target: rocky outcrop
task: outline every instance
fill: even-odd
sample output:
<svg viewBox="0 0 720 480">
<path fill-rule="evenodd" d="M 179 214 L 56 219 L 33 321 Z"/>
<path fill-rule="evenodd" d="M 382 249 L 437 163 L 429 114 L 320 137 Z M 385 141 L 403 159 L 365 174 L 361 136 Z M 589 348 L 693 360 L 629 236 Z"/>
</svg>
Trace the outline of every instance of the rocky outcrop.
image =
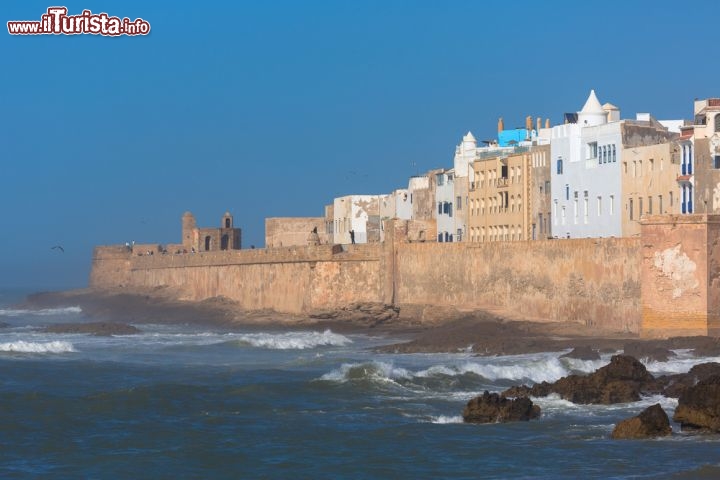
<svg viewBox="0 0 720 480">
<path fill-rule="evenodd" d="M 697 383 L 715 375 L 720 375 L 720 363 L 714 362 L 710 362 L 697 365 L 691 368 L 687 373 L 664 376 L 657 379 L 664 385 L 664 389 L 663 394 L 668 397 L 677 398 L 688 388 L 696 385 Z"/>
<path fill-rule="evenodd" d="M 140 333 L 140 330 L 131 325 L 119 323 L 105 322 L 92 322 L 88 323 L 74 323 L 56 324 L 43 327 L 40 331 L 48 333 L 88 334 L 97 336 L 130 335 Z"/>
<path fill-rule="evenodd" d="M 397 320 L 400 311 L 399 307 L 387 304 L 368 302 L 362 303 L 354 303 L 337 310 L 319 311 L 310 312 L 308 316 L 313 319 L 330 320 L 335 320 L 357 324 L 373 326 L 396 320 Z"/>
<path fill-rule="evenodd" d="M 562 378 L 556 382 L 552 383 L 543 382 L 532 387 L 521 386 L 508 389 L 502 394 L 510 396 L 519 396 L 526 395 L 540 397 L 546 396 L 554 393 L 571 402 L 581 404 L 608 404 L 632 402 L 640 400 L 641 393 L 658 393 L 662 391 L 662 387 L 638 360 L 632 357 L 624 355 L 614 355 L 609 364 L 586 376 L 572 375 Z"/>
<path fill-rule="evenodd" d="M 640 439 L 653 438 L 671 435 L 672 431 L 667 414 L 658 403 L 642 411 L 638 416 L 636 416 L 622 421 L 618 423 L 611 434 L 611 438 L 616 439 Z"/>
<path fill-rule="evenodd" d="M 634 357 L 646 361 L 667 362 L 669 358 L 674 357 L 675 353 L 664 347 L 652 343 L 644 342 L 629 342 L 624 345 L 623 354 Z"/>
<path fill-rule="evenodd" d="M 720 432 L 720 375 L 714 375 L 697 383 L 697 385 L 685 389 L 680 396 L 673 420 L 680 423 L 683 430 L 697 430 L 715 432 Z"/>
<path fill-rule="evenodd" d="M 529 398 L 525 397 L 513 399 L 507 398 L 496 393 L 490 393 L 486 390 L 482 395 L 471 399 L 463 410 L 463 420 L 467 423 L 500 423 L 516 421 L 526 421 L 540 417 L 540 407 L 535 405 Z"/>
<path fill-rule="evenodd" d="M 580 346 L 574 348 L 571 352 L 561 355 L 560 358 L 569 358 L 583 360 L 587 361 L 590 360 L 600 360 L 600 356 L 598 352 L 589 346 Z"/>
</svg>

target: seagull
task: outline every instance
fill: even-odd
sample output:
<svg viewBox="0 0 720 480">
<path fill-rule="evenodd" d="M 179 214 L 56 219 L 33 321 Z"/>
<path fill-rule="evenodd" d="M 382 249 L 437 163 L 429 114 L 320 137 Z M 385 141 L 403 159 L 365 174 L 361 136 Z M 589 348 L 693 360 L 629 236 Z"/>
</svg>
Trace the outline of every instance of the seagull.
<svg viewBox="0 0 720 480">
<path fill-rule="evenodd" d="M 56 250 L 56 249 L 63 253 L 64 253 L 64 248 L 62 246 L 58 245 L 51 247 L 51 250 Z"/>
</svg>

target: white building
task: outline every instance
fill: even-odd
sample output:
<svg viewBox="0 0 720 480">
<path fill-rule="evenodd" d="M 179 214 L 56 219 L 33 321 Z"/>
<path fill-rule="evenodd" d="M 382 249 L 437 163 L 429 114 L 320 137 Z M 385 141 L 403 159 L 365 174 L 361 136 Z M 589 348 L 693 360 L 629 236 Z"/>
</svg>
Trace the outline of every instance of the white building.
<svg viewBox="0 0 720 480">
<path fill-rule="evenodd" d="M 437 238 L 438 242 L 453 242 L 456 234 L 456 225 L 454 216 L 455 186 L 455 180 L 454 169 L 446 170 L 443 169 L 430 172 L 434 174 L 435 190 L 435 195 L 437 230 Z"/>
<path fill-rule="evenodd" d="M 354 235 L 354 243 L 380 242 L 381 236 L 380 206 L 383 195 L 350 195 L 336 198 L 333 203 L 334 242 L 340 244 L 348 244 L 353 242 L 351 231 Z"/>
<path fill-rule="evenodd" d="M 648 116 L 647 120 L 621 120 L 618 108 L 610 104 L 601 105 L 592 89 L 584 106 L 577 116 L 577 123 L 568 123 L 551 128 L 551 156 L 552 230 L 555 237 L 577 238 L 623 236 L 622 217 L 622 178 L 621 171 L 623 146 L 636 146 L 656 144 L 668 140 L 668 130 Z"/>
</svg>

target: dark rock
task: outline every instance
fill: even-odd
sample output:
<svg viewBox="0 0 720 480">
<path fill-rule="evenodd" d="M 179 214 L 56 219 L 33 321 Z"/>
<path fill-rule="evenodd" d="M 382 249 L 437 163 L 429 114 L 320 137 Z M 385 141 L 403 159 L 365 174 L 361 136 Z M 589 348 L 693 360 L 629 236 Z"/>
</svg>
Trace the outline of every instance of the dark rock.
<svg viewBox="0 0 720 480">
<path fill-rule="evenodd" d="M 714 338 L 710 338 L 705 342 L 700 345 L 696 346 L 693 350 L 694 356 L 699 357 L 715 357 L 720 356 L 720 339 Z"/>
<path fill-rule="evenodd" d="M 140 330 L 131 325 L 119 323 L 103 322 L 92 322 L 90 323 L 76 323 L 56 324 L 47 326 L 41 329 L 42 332 L 51 333 L 89 334 L 99 336 L 128 335 L 140 333 Z"/>
<path fill-rule="evenodd" d="M 675 353 L 668 349 L 652 343 L 644 342 L 632 342 L 624 344 L 624 354 L 647 361 L 667 362 L 669 358 L 674 357 Z"/>
<path fill-rule="evenodd" d="M 670 425 L 668 416 L 659 404 L 656 404 L 647 408 L 637 416 L 622 421 L 618 423 L 611 434 L 611 438 L 616 439 L 639 439 L 652 438 L 671 435 L 672 431 Z"/>
<path fill-rule="evenodd" d="M 508 390 L 503 394 L 518 393 L 524 393 L 531 396 L 540 397 L 555 393 L 565 399 L 578 404 L 608 404 L 638 401 L 641 393 L 658 393 L 662 392 L 662 387 L 638 360 L 632 357 L 624 355 L 614 355 L 609 364 L 586 376 L 572 375 L 563 378 L 552 384 L 544 382 L 537 384 L 530 388 L 516 387 L 516 391 Z"/>
<path fill-rule="evenodd" d="M 533 404 L 533 403 L 528 397 L 522 397 L 514 399 L 507 398 L 496 393 L 490 393 L 486 390 L 482 395 L 474 398 L 469 401 L 463 412 L 463 420 L 467 423 L 501 423 L 515 421 L 526 421 L 540 417 L 540 407 Z"/>
<path fill-rule="evenodd" d="M 684 390 L 680 396 L 673 420 L 680 423 L 682 430 L 697 430 L 715 432 L 720 432 L 720 375 L 713 375 Z"/>
<path fill-rule="evenodd" d="M 572 351 L 567 353 L 560 356 L 560 358 L 570 358 L 582 360 L 600 360 L 600 356 L 597 351 L 588 346 L 582 346 L 578 347 L 575 347 Z"/>
<path fill-rule="evenodd" d="M 688 388 L 694 386 L 699 382 L 715 375 L 720 375 L 720 363 L 714 362 L 710 362 L 693 366 L 689 372 L 682 374 L 678 374 L 660 377 L 657 381 L 664 383 L 664 389 L 663 394 L 668 397 L 677 398 Z"/>
</svg>

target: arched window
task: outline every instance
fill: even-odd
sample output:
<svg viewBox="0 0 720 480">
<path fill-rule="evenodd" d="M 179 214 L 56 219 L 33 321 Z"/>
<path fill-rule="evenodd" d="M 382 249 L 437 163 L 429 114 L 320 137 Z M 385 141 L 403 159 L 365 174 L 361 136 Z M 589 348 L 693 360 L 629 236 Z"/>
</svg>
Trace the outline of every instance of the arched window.
<svg viewBox="0 0 720 480">
<path fill-rule="evenodd" d="M 714 131 L 716 132 L 720 132 L 720 114 L 716 114 L 714 122 L 715 120 Z"/>
<path fill-rule="evenodd" d="M 562 158 L 558 158 L 557 163 L 557 174 L 563 174 L 563 163 Z"/>
<path fill-rule="evenodd" d="M 211 236 L 206 236 L 205 239 L 205 251 L 210 251 L 212 247 L 212 240 Z"/>
</svg>

